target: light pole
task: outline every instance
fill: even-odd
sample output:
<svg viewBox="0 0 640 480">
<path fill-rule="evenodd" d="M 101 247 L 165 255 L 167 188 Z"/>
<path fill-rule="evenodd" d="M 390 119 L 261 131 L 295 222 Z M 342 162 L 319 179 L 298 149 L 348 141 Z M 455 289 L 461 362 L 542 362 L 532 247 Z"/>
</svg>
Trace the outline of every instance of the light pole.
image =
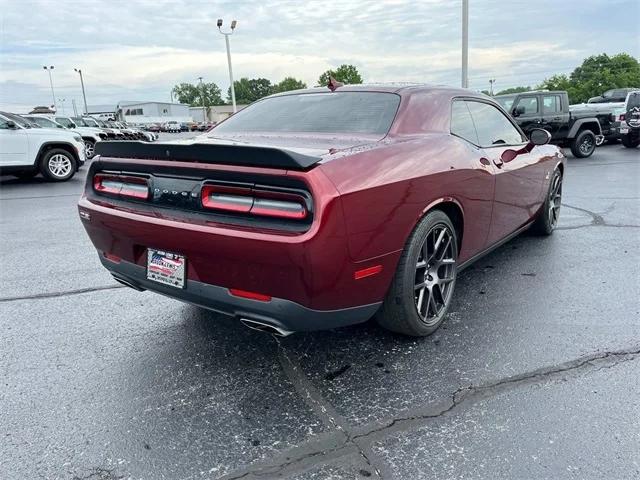
<svg viewBox="0 0 640 480">
<path fill-rule="evenodd" d="M 54 66 L 46 67 L 48 66 L 43 66 L 43 70 L 44 68 L 47 72 L 48 71 L 52 96 L 54 109 L 57 111 L 57 106 L 54 91 L 52 79 L 52 74 L 51 72 L 54 68 Z"/>
<path fill-rule="evenodd" d="M 494 96 L 493 85 L 494 84 L 496 80 L 494 79 L 489 79 L 490 87 L 490 96 Z"/>
<path fill-rule="evenodd" d="M 461 84 L 462 88 L 468 88 L 468 34 L 469 0 L 462 0 L 462 73 Z"/>
<path fill-rule="evenodd" d="M 74 72 L 75 71 L 79 74 L 80 78 L 83 96 L 84 104 L 84 112 L 86 116 L 88 114 L 88 110 L 86 98 L 85 89 L 84 85 L 83 80 L 82 70 L 74 68 Z"/>
<path fill-rule="evenodd" d="M 201 96 L 203 115 L 203 123 L 207 124 L 205 113 L 205 105 L 204 96 L 205 98 L 204 86 L 202 82 L 203 78 L 204 77 L 198 77 L 201 89 Z"/>
<path fill-rule="evenodd" d="M 60 98 L 57 100 L 61 103 L 62 107 L 62 115 L 65 115 L 65 103 L 66 99 L 64 98 Z M 57 113 L 57 110 L 56 111 Z"/>
<path fill-rule="evenodd" d="M 228 65 L 229 70 L 230 86 L 232 101 L 233 110 L 234 114 L 237 111 L 233 76 L 231 58 L 230 51 L 229 36 L 233 34 L 237 24 L 236 20 L 232 20 L 230 27 L 230 31 L 226 33 L 222 31 L 223 19 L 217 19 L 217 25 L 221 34 L 225 36 Z"/>
</svg>

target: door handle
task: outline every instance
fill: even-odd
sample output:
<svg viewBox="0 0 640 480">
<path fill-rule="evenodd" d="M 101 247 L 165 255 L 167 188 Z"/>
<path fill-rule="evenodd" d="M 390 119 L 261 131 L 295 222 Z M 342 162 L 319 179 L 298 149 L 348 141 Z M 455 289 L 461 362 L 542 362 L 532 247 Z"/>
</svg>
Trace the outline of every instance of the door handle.
<svg viewBox="0 0 640 480">
<path fill-rule="evenodd" d="M 561 117 L 555 117 L 551 120 L 556 121 L 560 121 L 561 119 Z"/>
<path fill-rule="evenodd" d="M 501 168 L 504 162 L 500 159 L 493 159 L 493 163 L 494 163 L 496 167 Z"/>
</svg>

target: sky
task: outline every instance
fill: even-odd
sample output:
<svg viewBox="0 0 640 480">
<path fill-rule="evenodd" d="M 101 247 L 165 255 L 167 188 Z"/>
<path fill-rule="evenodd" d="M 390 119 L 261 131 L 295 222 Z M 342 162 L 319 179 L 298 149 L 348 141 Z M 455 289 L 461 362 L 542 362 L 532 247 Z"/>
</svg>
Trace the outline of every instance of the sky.
<svg viewBox="0 0 640 480">
<path fill-rule="evenodd" d="M 227 27 L 233 18 L 239 23 L 231 41 L 234 77 L 263 77 L 275 82 L 291 75 L 313 86 L 322 72 L 344 63 L 356 65 L 367 83 L 414 82 L 460 86 L 461 42 L 461 0 L 341 0 L 305 1 L 273 0 L 199 1 L 127 0 L 0 0 L 0 109 L 23 113 L 35 106 L 53 103 L 48 74 L 42 67 L 53 65 L 53 85 L 57 101 L 70 113 L 73 99 L 80 110 L 83 99 L 76 67 L 83 70 L 88 105 L 115 104 L 119 101 L 170 101 L 171 87 L 180 82 L 214 81 L 226 95 L 229 81 L 224 37 L 217 30 L 216 19 L 223 18 Z M 640 58 L 640 0 L 469 0 L 469 87 L 476 90 L 489 89 L 489 79 L 495 78 L 495 91 L 518 85 L 534 85 L 555 73 L 570 73 L 586 56 L 602 53 L 613 54 L 624 52 Z"/>
</svg>

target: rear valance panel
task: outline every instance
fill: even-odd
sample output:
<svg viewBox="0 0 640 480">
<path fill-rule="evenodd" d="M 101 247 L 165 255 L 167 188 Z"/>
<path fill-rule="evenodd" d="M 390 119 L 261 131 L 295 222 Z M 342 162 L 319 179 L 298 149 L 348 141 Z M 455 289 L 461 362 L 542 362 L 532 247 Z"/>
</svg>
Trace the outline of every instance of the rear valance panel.
<svg viewBox="0 0 640 480">
<path fill-rule="evenodd" d="M 321 161 L 321 157 L 306 155 L 288 150 L 268 147 L 236 145 L 198 144 L 183 145 L 179 144 L 159 143 L 151 144 L 138 141 L 124 141 L 120 142 L 98 142 L 95 147 L 96 154 L 106 157 L 123 158 L 134 158 L 138 160 L 166 160 L 188 162 L 275 168 L 295 170 L 307 170 L 317 163 Z"/>
</svg>

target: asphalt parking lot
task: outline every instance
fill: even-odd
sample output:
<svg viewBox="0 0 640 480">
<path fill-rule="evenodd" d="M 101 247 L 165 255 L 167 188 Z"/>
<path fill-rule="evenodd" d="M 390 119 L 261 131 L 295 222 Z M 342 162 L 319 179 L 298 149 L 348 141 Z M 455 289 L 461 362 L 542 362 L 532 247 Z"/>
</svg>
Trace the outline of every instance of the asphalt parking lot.
<svg viewBox="0 0 640 480">
<path fill-rule="evenodd" d="M 435 335 L 421 340 L 395 336 L 370 323 L 338 330 L 276 338 L 244 328 L 237 321 L 147 292 L 141 293 L 119 286 L 103 269 L 79 221 L 75 205 L 84 183 L 82 174 L 63 184 L 0 178 L 0 479 L 70 479 L 165 478 L 410 479 L 433 478 L 532 479 L 639 478 L 640 472 L 640 153 L 616 145 L 600 147 L 591 159 L 568 159 L 560 227 L 549 239 L 521 235 L 461 274 L 448 320 Z"/>
</svg>

